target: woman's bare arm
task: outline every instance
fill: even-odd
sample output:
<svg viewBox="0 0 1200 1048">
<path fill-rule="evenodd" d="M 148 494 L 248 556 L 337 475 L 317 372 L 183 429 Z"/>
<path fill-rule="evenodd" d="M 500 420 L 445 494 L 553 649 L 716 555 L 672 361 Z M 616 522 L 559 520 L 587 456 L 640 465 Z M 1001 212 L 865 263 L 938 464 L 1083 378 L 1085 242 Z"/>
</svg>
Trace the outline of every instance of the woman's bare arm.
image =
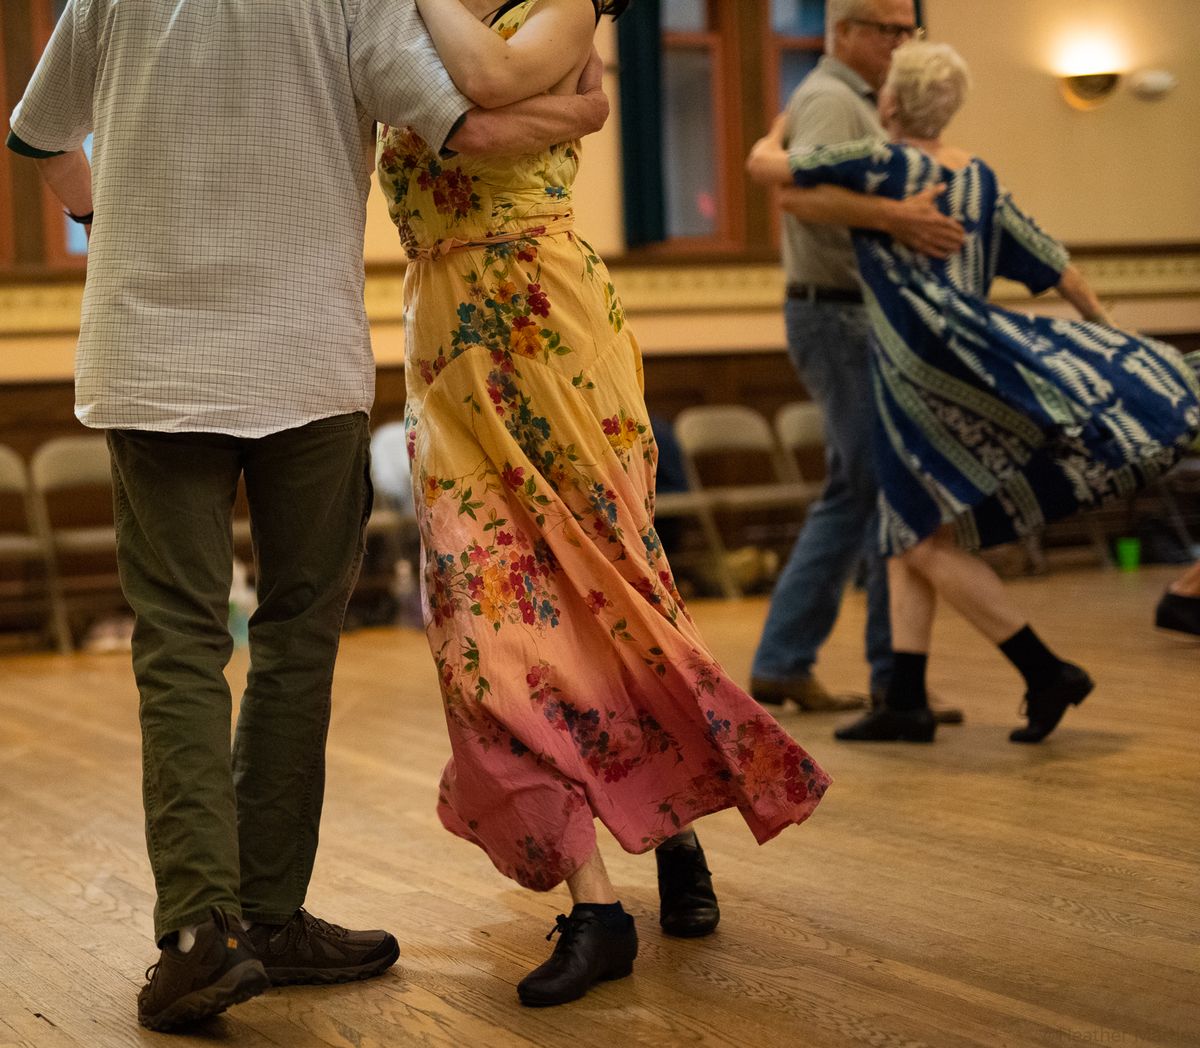
<svg viewBox="0 0 1200 1048">
<path fill-rule="evenodd" d="M 83 150 L 78 149 L 71 152 L 36 160 L 40 175 L 56 197 L 70 213 L 81 217 L 91 214 L 93 210 L 92 195 L 92 174 L 90 164 Z M 91 223 L 87 223 L 84 230 L 90 235 Z"/>
<path fill-rule="evenodd" d="M 1068 265 L 1064 271 L 1056 289 L 1079 313 L 1084 319 L 1109 326 L 1113 326 L 1106 310 L 1094 292 L 1074 265 Z"/>
<path fill-rule="evenodd" d="M 441 58 L 455 83 L 464 94 L 484 108 L 496 108 L 552 90 L 582 66 L 591 46 L 595 27 L 595 8 L 590 0 L 540 0 L 516 34 L 507 39 L 477 19 L 459 0 L 417 0 L 420 11 Z"/>
</svg>

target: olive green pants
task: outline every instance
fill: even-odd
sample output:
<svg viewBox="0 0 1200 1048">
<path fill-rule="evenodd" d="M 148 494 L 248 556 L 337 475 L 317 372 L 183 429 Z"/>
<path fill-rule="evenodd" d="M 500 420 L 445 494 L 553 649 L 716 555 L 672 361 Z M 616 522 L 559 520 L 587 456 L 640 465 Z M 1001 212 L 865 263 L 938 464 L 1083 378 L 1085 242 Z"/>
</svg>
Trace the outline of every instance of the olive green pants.
<svg viewBox="0 0 1200 1048">
<path fill-rule="evenodd" d="M 110 430 L 120 583 L 135 615 L 133 665 L 139 693 L 143 751 L 143 790 L 148 848 L 157 888 L 156 937 L 206 919 L 211 907 L 264 922 L 283 922 L 303 903 L 313 867 L 324 789 L 324 751 L 329 719 L 332 677 L 345 608 L 361 563 L 365 523 L 371 507 L 368 419 L 354 412 L 252 440 L 218 434 Z M 223 672 L 234 649 L 227 622 L 233 555 L 231 521 L 238 480 L 243 474 L 250 508 L 258 603 L 249 625 L 250 667 L 231 750 L 231 694 Z"/>
</svg>

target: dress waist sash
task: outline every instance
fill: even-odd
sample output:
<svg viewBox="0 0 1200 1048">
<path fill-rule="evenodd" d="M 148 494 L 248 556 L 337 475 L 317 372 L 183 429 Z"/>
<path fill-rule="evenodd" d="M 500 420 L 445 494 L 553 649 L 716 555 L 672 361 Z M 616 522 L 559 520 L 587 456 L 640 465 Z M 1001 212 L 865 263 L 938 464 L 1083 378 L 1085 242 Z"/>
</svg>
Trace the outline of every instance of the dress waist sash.
<svg viewBox="0 0 1200 1048">
<path fill-rule="evenodd" d="M 409 262 L 433 262 L 457 252 L 485 248 L 494 244 L 515 242 L 540 237 L 557 235 L 571 230 L 574 226 L 574 214 L 568 214 L 551 218 L 541 224 L 523 229 L 490 234 L 479 240 L 464 240 L 453 238 L 438 241 L 430 246 L 408 254 Z"/>
</svg>

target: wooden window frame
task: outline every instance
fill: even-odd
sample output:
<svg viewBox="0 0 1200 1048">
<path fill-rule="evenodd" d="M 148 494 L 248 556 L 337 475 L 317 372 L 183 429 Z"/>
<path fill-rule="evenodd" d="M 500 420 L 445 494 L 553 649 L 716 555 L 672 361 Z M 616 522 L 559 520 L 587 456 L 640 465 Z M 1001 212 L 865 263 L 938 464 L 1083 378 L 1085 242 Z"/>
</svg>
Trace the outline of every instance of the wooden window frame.
<svg viewBox="0 0 1200 1048">
<path fill-rule="evenodd" d="M 780 99 L 784 55 L 788 52 L 815 52 L 819 55 L 824 52 L 825 36 L 800 36 L 776 32 L 771 21 L 768 1 L 764 38 L 763 63 L 764 68 L 763 85 L 763 107 L 769 121 L 787 104 Z M 771 248 L 777 252 L 782 240 L 783 215 L 778 203 L 778 193 L 772 190 L 766 194 L 771 202 L 769 219 Z"/>
<path fill-rule="evenodd" d="M 9 150 L 0 142 L 0 269 L 8 270 L 13 267 L 15 260 L 15 241 L 13 224 L 15 220 L 16 209 L 14 205 Z M 6 45 L 3 21 L 0 19 L 0 102 L 6 115 L 12 111 L 8 98 L 7 77 Z"/>
<path fill-rule="evenodd" d="M 628 251 L 628 257 L 650 259 L 733 254 L 743 250 L 746 242 L 745 187 L 742 177 L 742 86 L 737 72 L 741 67 L 742 49 L 738 31 L 739 5 L 744 6 L 747 0 L 707 0 L 708 29 L 701 31 L 664 31 L 661 40 L 663 51 L 706 51 L 712 59 L 711 103 L 716 133 L 713 145 L 713 155 L 716 162 L 715 195 L 717 211 L 712 235 L 689 237 L 677 236 Z"/>
<path fill-rule="evenodd" d="M 62 204 L 47 186 L 42 187 L 43 239 L 43 264 L 46 268 L 61 270 L 85 270 L 87 258 L 86 254 L 73 254 L 68 250 L 66 227 Z M 57 21 L 52 12 L 52 0 L 30 0 L 30 15 L 35 52 L 32 57 L 34 66 L 48 44 Z"/>
</svg>

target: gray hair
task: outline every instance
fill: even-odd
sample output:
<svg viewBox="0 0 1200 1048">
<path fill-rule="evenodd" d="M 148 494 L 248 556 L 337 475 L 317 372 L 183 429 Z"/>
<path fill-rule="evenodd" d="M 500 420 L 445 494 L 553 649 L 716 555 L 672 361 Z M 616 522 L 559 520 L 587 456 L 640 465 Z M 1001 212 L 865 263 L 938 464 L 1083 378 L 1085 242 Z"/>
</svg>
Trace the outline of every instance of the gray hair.
<svg viewBox="0 0 1200 1048">
<path fill-rule="evenodd" d="M 905 132 L 917 138 L 931 139 L 936 138 L 963 104 L 970 85 L 970 78 L 966 63 L 950 45 L 913 40 L 902 45 L 893 53 L 891 67 L 883 88 L 893 94 L 897 108 L 896 119 Z"/>
<path fill-rule="evenodd" d="M 874 12 L 873 0 L 826 0 L 825 11 L 826 43 L 826 51 L 832 53 L 834 49 L 835 35 L 835 29 L 838 24 L 849 19 L 871 16 Z"/>
</svg>

